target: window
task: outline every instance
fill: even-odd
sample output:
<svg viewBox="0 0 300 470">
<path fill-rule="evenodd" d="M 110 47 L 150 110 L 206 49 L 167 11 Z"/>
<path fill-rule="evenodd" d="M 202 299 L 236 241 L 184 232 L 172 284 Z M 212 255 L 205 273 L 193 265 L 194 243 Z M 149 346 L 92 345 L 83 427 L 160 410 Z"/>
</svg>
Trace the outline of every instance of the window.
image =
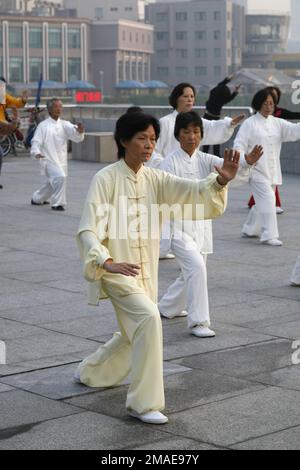
<svg viewBox="0 0 300 470">
<path fill-rule="evenodd" d="M 176 21 L 187 21 L 187 13 L 185 12 L 177 12 L 176 15 Z"/>
<path fill-rule="evenodd" d="M 68 31 L 68 47 L 72 49 L 80 49 L 81 47 L 81 32 L 79 28 L 70 28 Z"/>
<path fill-rule="evenodd" d="M 95 18 L 98 19 L 103 19 L 103 8 L 95 8 Z"/>
<path fill-rule="evenodd" d="M 207 75 L 207 67 L 201 66 L 199 66 L 195 68 L 195 75 L 199 77 L 199 76 L 203 76 L 202 77 Z"/>
<path fill-rule="evenodd" d="M 175 70 L 176 75 L 182 76 L 181 77 L 189 75 L 188 74 L 188 68 L 183 66 L 181 67 L 176 67 Z"/>
<path fill-rule="evenodd" d="M 217 21 L 221 20 L 221 13 L 220 11 L 216 11 L 215 13 L 214 11 L 214 20 Z"/>
<path fill-rule="evenodd" d="M 179 40 L 186 40 L 187 38 L 187 32 L 185 31 L 177 31 L 176 34 L 176 39 Z"/>
<path fill-rule="evenodd" d="M 169 71 L 168 67 L 157 67 L 157 74 L 161 77 L 167 77 L 169 73 Z"/>
<path fill-rule="evenodd" d="M 51 58 L 53 57 L 49 58 L 49 79 L 55 81 L 61 82 L 62 80 L 62 59 L 60 58 Z"/>
<path fill-rule="evenodd" d="M 22 27 L 16 26 L 12 26 L 10 27 L 9 28 L 9 47 L 12 48 L 22 48 L 23 46 L 23 32 Z"/>
<path fill-rule="evenodd" d="M 207 49 L 202 48 L 198 48 L 196 49 L 195 50 L 195 57 L 200 58 L 207 58 Z"/>
<path fill-rule="evenodd" d="M 19 57 L 11 57 L 9 63 L 9 69 L 10 81 L 13 82 L 22 82 L 24 81 L 23 76 L 23 58 Z"/>
<path fill-rule="evenodd" d="M 214 75 L 217 76 L 221 76 L 221 66 L 215 66 L 214 69 Z"/>
<path fill-rule="evenodd" d="M 61 29 L 59 28 L 49 28 L 49 48 L 54 49 L 61 49 L 62 47 L 62 36 Z"/>
<path fill-rule="evenodd" d="M 81 59 L 79 58 L 69 58 L 68 61 L 68 72 L 69 80 L 81 80 Z"/>
<path fill-rule="evenodd" d="M 198 40 L 206 40 L 207 36 L 207 35 L 206 31 L 195 31 L 195 39 Z"/>
<path fill-rule="evenodd" d="M 29 79 L 31 82 L 35 82 L 39 80 L 40 76 L 43 71 L 43 62 L 42 58 L 30 58 L 29 63 Z"/>
<path fill-rule="evenodd" d="M 169 34 L 168 32 L 157 32 L 156 35 L 157 40 L 168 40 Z"/>
<path fill-rule="evenodd" d="M 43 37 L 42 28 L 40 27 L 30 27 L 29 32 L 29 47 L 32 48 L 42 48 L 43 42 Z"/>
<path fill-rule="evenodd" d="M 169 57 L 169 53 L 168 49 L 159 49 L 161 50 L 157 50 L 156 53 L 157 57 L 163 58 L 167 58 Z"/>
<path fill-rule="evenodd" d="M 177 49 L 176 52 L 176 57 L 179 58 L 187 58 L 188 56 L 188 50 L 186 49 Z"/>
<path fill-rule="evenodd" d="M 206 12 L 195 12 L 194 15 L 196 21 L 206 21 L 207 17 L 207 16 Z"/>
<path fill-rule="evenodd" d="M 217 31 L 214 31 L 214 39 L 216 40 L 220 40 L 221 38 L 221 33 L 218 29 Z"/>
<path fill-rule="evenodd" d="M 216 58 L 220 58 L 221 56 L 221 49 L 219 48 L 215 48 L 214 51 L 214 57 Z"/>
<path fill-rule="evenodd" d="M 168 20 L 168 14 L 164 12 L 160 12 L 156 13 L 156 16 L 157 22 L 164 22 Z"/>
</svg>

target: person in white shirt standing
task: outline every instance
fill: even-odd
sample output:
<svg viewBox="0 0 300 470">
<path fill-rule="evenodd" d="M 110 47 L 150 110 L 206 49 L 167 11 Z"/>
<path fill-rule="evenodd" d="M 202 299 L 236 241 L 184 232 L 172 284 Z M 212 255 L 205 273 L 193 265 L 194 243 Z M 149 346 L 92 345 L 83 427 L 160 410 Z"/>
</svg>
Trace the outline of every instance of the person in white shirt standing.
<svg viewBox="0 0 300 470">
<path fill-rule="evenodd" d="M 188 327 L 192 335 L 202 338 L 215 337 L 215 332 L 210 329 L 211 324 L 209 310 L 206 261 L 208 254 L 213 252 L 212 228 L 212 220 L 195 221 L 187 220 L 176 221 L 171 222 L 172 233 L 171 242 L 171 248 L 177 259 L 181 269 L 181 274 L 164 295 L 158 305 L 161 316 L 171 319 L 178 316 L 188 316 Z M 174 134 L 181 147 L 165 158 L 160 167 L 163 170 L 180 177 L 192 180 L 200 180 L 205 178 L 223 165 L 224 159 L 201 152 L 199 148 L 204 133 L 202 120 L 196 112 L 181 113 L 177 116 Z M 248 172 L 251 165 L 255 163 L 262 156 L 262 147 L 255 147 L 252 152 L 240 161 L 241 170 Z"/>
<path fill-rule="evenodd" d="M 34 158 L 39 159 L 41 163 L 42 174 L 46 176 L 47 180 L 43 186 L 32 195 L 31 205 L 40 205 L 48 204 L 48 199 L 51 198 L 51 205 L 53 210 L 60 211 L 64 211 L 66 203 L 66 180 L 68 172 L 68 161 L 67 148 L 68 140 L 78 143 L 84 141 L 84 127 L 82 123 L 75 125 L 70 122 L 61 119 L 63 108 L 62 102 L 56 97 L 48 101 L 47 106 L 49 118 L 39 124 L 32 141 L 31 154 Z"/>
<path fill-rule="evenodd" d="M 156 146 L 155 151 L 148 165 L 156 168 L 160 161 L 172 152 L 180 147 L 179 143 L 174 136 L 175 121 L 179 113 L 191 111 L 195 104 L 196 98 L 196 91 L 193 85 L 189 83 L 179 83 L 172 91 L 169 98 L 169 102 L 174 111 L 160 119 L 161 133 Z M 201 145 L 212 145 L 221 144 L 227 141 L 232 137 L 235 127 L 241 123 L 246 116 L 243 114 L 232 119 L 228 117 L 218 121 L 210 121 L 203 118 L 204 136 L 203 141 Z M 167 223 L 163 228 L 161 244 L 160 259 L 171 259 L 175 257 L 170 252 L 169 227 Z"/>
<path fill-rule="evenodd" d="M 257 113 L 245 121 L 240 128 L 234 143 L 234 148 L 242 154 L 247 154 L 252 147 L 257 144 L 262 146 L 264 150 L 263 156 L 251 171 L 249 179 L 250 188 L 257 204 L 252 208 L 244 225 L 242 231 L 244 237 L 260 237 L 260 242 L 272 246 L 282 246 L 282 241 L 279 240 L 279 236 L 276 211 L 275 194 L 275 187 L 282 185 L 282 173 L 281 169 L 280 158 L 282 143 L 300 140 L 300 123 L 291 123 L 273 116 L 276 104 L 276 98 L 271 90 L 265 89 L 258 92 L 253 98 L 252 107 Z"/>
</svg>

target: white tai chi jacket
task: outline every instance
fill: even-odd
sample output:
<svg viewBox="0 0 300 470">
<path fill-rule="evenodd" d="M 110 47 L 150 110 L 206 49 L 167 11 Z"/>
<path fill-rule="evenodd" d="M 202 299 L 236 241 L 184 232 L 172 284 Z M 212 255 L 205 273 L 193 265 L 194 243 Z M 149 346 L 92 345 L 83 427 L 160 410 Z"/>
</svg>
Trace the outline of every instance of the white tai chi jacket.
<svg viewBox="0 0 300 470">
<path fill-rule="evenodd" d="M 259 145 L 263 146 L 264 154 L 252 169 L 250 175 L 253 180 L 260 181 L 261 179 L 269 181 L 271 185 L 277 186 L 282 184 L 282 174 L 280 160 L 280 156 L 282 143 L 296 141 L 300 139 L 300 123 L 291 123 L 285 120 L 270 116 L 266 118 L 260 113 L 258 113 L 247 119 L 241 126 L 236 137 L 234 144 L 234 148 L 240 151 L 242 155 L 247 154 L 252 150 L 255 145 Z"/>
<path fill-rule="evenodd" d="M 164 158 L 175 150 L 181 147 L 180 146 L 174 135 L 175 125 L 176 119 L 179 113 L 175 110 L 174 112 L 160 119 L 161 132 L 155 150 L 155 154 L 159 154 Z M 217 121 L 209 121 L 205 119 L 202 119 L 204 128 L 204 137 L 200 146 L 209 145 L 221 144 L 229 140 L 232 136 L 235 128 L 231 126 L 232 118 L 226 117 L 225 119 Z"/>
<path fill-rule="evenodd" d="M 223 166 L 224 159 L 205 153 L 197 149 L 191 157 L 181 148 L 167 156 L 161 163 L 160 168 L 167 172 L 180 177 L 192 180 L 197 180 L 206 178 L 209 174 L 215 172 L 215 166 Z M 206 254 L 213 253 L 212 220 L 200 220 L 196 221 L 174 221 L 171 225 L 171 235 L 181 238 L 182 231 L 195 242 L 201 253 Z M 247 163 L 243 157 L 240 163 L 241 171 L 245 172 L 251 168 Z M 184 237 L 186 241 L 188 238 Z"/>
<path fill-rule="evenodd" d="M 55 120 L 50 117 L 39 124 L 32 141 L 31 156 L 36 157 L 37 155 L 41 155 L 45 158 L 41 162 L 41 168 L 42 174 L 45 174 L 45 170 L 47 163 L 55 166 L 62 170 L 63 174 L 67 176 L 68 161 L 67 148 L 68 140 L 78 143 L 84 141 L 84 134 L 80 134 L 77 130 L 76 126 L 69 122 L 61 119 Z"/>
</svg>

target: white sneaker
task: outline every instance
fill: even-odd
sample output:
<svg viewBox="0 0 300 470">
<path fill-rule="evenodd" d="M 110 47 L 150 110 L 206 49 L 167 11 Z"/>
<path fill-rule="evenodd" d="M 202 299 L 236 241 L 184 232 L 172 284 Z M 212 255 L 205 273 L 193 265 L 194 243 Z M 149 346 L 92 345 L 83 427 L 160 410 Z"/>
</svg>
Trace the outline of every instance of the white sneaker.
<svg viewBox="0 0 300 470">
<path fill-rule="evenodd" d="M 160 315 L 164 318 L 171 319 L 173 319 L 177 317 L 184 317 L 188 316 L 188 312 L 184 310 L 183 311 L 179 313 L 172 316 L 167 315 L 161 312 L 160 311 Z"/>
<path fill-rule="evenodd" d="M 273 239 L 269 240 L 262 242 L 263 244 L 271 246 L 281 246 L 283 245 L 282 241 L 281 241 L 278 239 Z"/>
<path fill-rule="evenodd" d="M 279 215 L 284 213 L 284 210 L 280 207 L 276 207 L 276 213 Z"/>
<path fill-rule="evenodd" d="M 296 283 L 292 282 L 291 283 L 290 285 L 293 287 L 300 287 L 300 283 Z"/>
<path fill-rule="evenodd" d="M 152 411 L 142 414 L 140 414 L 134 411 L 130 411 L 128 412 L 130 416 L 140 420 L 141 421 L 148 424 L 154 424 L 158 425 L 160 424 L 164 424 L 168 422 L 168 418 L 160 412 L 158 411 Z"/>
<path fill-rule="evenodd" d="M 202 338 L 211 338 L 216 336 L 216 333 L 212 330 L 207 327 L 197 326 L 190 330 L 191 334 L 197 337 Z"/>
<path fill-rule="evenodd" d="M 163 256 L 159 256 L 161 257 L 158 259 L 163 260 L 171 260 L 175 259 L 175 255 L 171 253 L 169 253 Z"/>
</svg>

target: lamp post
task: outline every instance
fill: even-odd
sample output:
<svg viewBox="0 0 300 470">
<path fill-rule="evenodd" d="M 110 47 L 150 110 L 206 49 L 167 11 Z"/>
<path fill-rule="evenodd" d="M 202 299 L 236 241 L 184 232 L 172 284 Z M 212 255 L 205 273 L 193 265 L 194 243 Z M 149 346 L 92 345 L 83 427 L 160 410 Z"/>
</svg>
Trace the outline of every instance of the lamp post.
<svg viewBox="0 0 300 470">
<path fill-rule="evenodd" d="M 100 70 L 99 72 L 100 76 L 100 84 L 102 96 L 102 103 L 104 103 L 104 71 Z"/>
</svg>

